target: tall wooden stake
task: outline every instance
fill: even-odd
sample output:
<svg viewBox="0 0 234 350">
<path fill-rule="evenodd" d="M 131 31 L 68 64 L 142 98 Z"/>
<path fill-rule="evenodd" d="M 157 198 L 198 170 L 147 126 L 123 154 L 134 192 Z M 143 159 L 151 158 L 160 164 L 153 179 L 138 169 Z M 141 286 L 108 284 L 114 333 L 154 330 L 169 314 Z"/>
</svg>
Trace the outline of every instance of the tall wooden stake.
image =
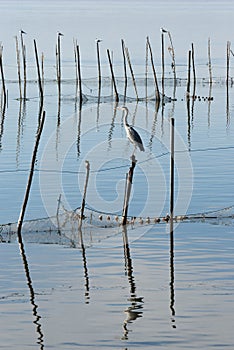
<svg viewBox="0 0 234 350">
<path fill-rule="evenodd" d="M 4 114 L 7 103 L 7 94 L 5 85 L 5 81 L 3 67 L 3 62 L 2 57 L 3 47 L 4 46 L 0 45 L 0 68 L 2 84 L 3 98 L 2 114 Z"/>
<path fill-rule="evenodd" d="M 113 68 L 112 62 L 109 49 L 107 49 L 107 54 L 110 67 L 112 79 L 115 95 L 115 98 L 116 102 L 119 102 L 119 98 L 117 90 L 117 86 L 116 85 L 114 73 Z"/>
<path fill-rule="evenodd" d="M 191 45 L 191 57 L 192 61 L 193 75 L 193 98 L 195 98 L 196 84 L 196 75 L 195 62 L 194 47 L 193 42 Z"/>
<path fill-rule="evenodd" d="M 22 243 L 22 237 L 21 233 L 22 227 L 23 222 L 29 197 L 32 182 L 34 171 L 35 164 L 36 160 L 37 152 L 39 145 L 40 139 L 42 132 L 44 124 L 45 118 L 45 110 L 42 115 L 42 118 L 40 118 L 38 128 L 35 144 L 31 162 L 30 172 L 29 174 L 28 181 L 22 206 L 18 221 L 17 228 L 18 241 Z"/>
<path fill-rule="evenodd" d="M 24 83 L 23 98 L 26 99 L 26 85 L 27 81 L 26 64 L 26 47 L 24 43 L 23 36 L 23 35 L 27 33 L 22 30 L 20 31 L 21 41 L 22 58 L 23 66 Z"/>
<path fill-rule="evenodd" d="M 75 79 L 76 85 L 76 89 L 75 100 L 77 99 L 78 85 L 78 76 L 77 61 L 77 39 L 73 39 L 74 55 L 75 66 L 76 80 Z"/>
<path fill-rule="evenodd" d="M 79 227 L 79 229 L 81 229 L 82 223 L 82 221 L 84 217 L 84 212 L 86 196 L 88 183 L 89 177 L 90 168 L 90 164 L 89 161 L 86 160 L 85 162 L 86 164 L 86 177 L 85 181 L 83 197 L 82 202 L 80 214 Z"/>
<path fill-rule="evenodd" d="M 146 40 L 146 49 L 145 56 L 146 54 L 145 61 L 145 94 L 146 102 L 147 104 L 148 94 L 148 40 Z"/>
<path fill-rule="evenodd" d="M 164 98 L 164 85 L 165 73 L 165 69 L 164 54 L 164 33 L 162 30 L 161 35 L 161 54 L 162 58 L 161 56 L 162 60 L 162 95 Z"/>
<path fill-rule="evenodd" d="M 208 60 L 209 76 L 209 82 L 211 86 L 212 83 L 212 72 L 211 57 L 211 47 L 210 38 L 208 38 Z"/>
<path fill-rule="evenodd" d="M 137 89 L 135 78 L 133 70 L 131 63 L 129 51 L 127 47 L 125 47 L 125 51 L 128 63 L 132 78 L 133 84 L 135 91 L 136 95 L 136 99 L 139 100 Z"/>
<path fill-rule="evenodd" d="M 36 41 L 34 38 L 34 46 L 36 61 L 37 70 L 38 78 L 38 82 L 40 97 L 42 103 L 43 101 L 43 87 L 41 77 L 39 61 L 37 48 Z"/>
<path fill-rule="evenodd" d="M 151 63 L 154 77 L 155 87 L 156 101 L 160 102 L 160 95 L 157 79 L 156 72 L 153 59 L 153 55 L 151 45 L 149 41 L 149 39 L 147 36 L 148 45 L 151 59 Z"/>
<path fill-rule="evenodd" d="M 131 191 L 133 177 L 134 169 L 136 165 L 137 160 L 136 160 L 134 155 L 131 156 L 132 164 L 131 166 L 130 166 L 127 178 L 126 188 L 125 193 L 123 209 L 122 216 L 122 225 L 126 225 L 127 223 L 127 218 L 129 202 Z"/>
<path fill-rule="evenodd" d="M 229 103 L 229 67 L 230 63 L 231 43 L 229 40 L 227 43 L 227 53 L 226 51 L 227 57 L 227 64 L 226 87 L 226 111 L 227 121 L 227 125 L 229 125 L 230 120 Z"/>
<path fill-rule="evenodd" d="M 18 38 L 19 37 L 15 36 L 16 44 L 16 50 L 17 62 L 18 76 L 19 92 L 20 96 L 19 97 L 20 101 L 22 98 L 22 93 L 21 80 L 21 76 L 20 59 L 20 55 L 18 42 Z"/>
<path fill-rule="evenodd" d="M 121 42 L 122 50 L 123 57 L 124 69 L 124 77 L 125 81 L 124 92 L 124 99 L 126 98 L 127 88 L 127 72 L 126 63 L 125 48 L 124 40 L 122 38 Z"/>
<path fill-rule="evenodd" d="M 176 82 L 176 67 L 175 56 L 175 52 L 172 40 L 172 37 L 170 31 L 167 31 L 168 36 L 170 43 L 171 47 L 170 45 L 170 52 L 172 60 L 172 68 L 174 76 L 174 89 L 173 98 L 175 98 Z"/>
<path fill-rule="evenodd" d="M 226 80 L 226 84 L 228 87 L 229 81 L 229 73 L 230 57 L 230 50 L 231 42 L 229 41 L 227 41 L 227 48 L 226 55 L 227 65 Z"/>
<path fill-rule="evenodd" d="M 98 71 L 98 90 L 100 95 L 101 85 L 101 69 L 100 54 L 100 50 L 99 45 L 101 41 L 100 39 L 96 39 L 96 51 L 97 55 Z"/>
<path fill-rule="evenodd" d="M 175 127 L 174 126 L 175 122 L 173 116 L 171 119 L 171 135 L 170 144 L 171 150 L 170 169 L 170 218 L 173 219 L 174 215 L 174 131 Z"/>
<path fill-rule="evenodd" d="M 63 36 L 63 34 L 59 32 L 57 35 L 56 55 L 56 61 L 57 77 L 58 89 L 59 101 L 61 97 L 61 36 Z"/>
<path fill-rule="evenodd" d="M 188 55 L 188 71 L 187 86 L 187 98 L 191 97 L 190 96 L 190 77 L 191 73 L 190 75 L 191 71 L 191 50 L 189 50 Z"/>
<path fill-rule="evenodd" d="M 81 71 L 80 56 L 79 45 L 76 46 L 77 54 L 77 66 L 78 78 L 79 94 L 80 107 L 81 107 L 83 98 L 82 93 L 82 84 Z"/>
</svg>

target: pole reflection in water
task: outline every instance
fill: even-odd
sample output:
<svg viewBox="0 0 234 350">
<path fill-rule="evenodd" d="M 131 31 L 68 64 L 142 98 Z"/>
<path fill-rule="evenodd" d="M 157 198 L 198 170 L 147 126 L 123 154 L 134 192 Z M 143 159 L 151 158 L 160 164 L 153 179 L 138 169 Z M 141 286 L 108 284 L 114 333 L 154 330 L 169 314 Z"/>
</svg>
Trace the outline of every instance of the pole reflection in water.
<svg viewBox="0 0 234 350">
<path fill-rule="evenodd" d="M 83 263 L 84 270 L 85 284 L 86 291 L 85 292 L 85 296 L 86 302 L 88 305 L 89 301 L 89 281 L 87 265 L 85 250 L 84 241 L 83 243 L 82 224 L 84 215 L 85 202 L 88 184 L 90 168 L 90 165 L 88 161 L 86 161 L 86 177 L 84 186 L 84 190 L 81 208 L 80 217 L 78 228 L 78 233 L 81 247 L 82 251 Z"/>
<path fill-rule="evenodd" d="M 149 148 L 151 153 L 152 153 L 153 145 L 153 141 L 155 137 L 156 133 L 156 129 L 158 118 L 159 103 L 157 101 L 155 108 L 156 106 L 154 113 L 154 117 L 151 130 L 151 134 L 148 145 Z M 145 113 L 148 113 L 148 107 L 146 106 L 147 109 L 146 110 L 147 112 Z"/>
<path fill-rule="evenodd" d="M 84 272 L 85 284 L 85 303 L 88 304 L 89 304 L 90 295 L 89 294 L 89 289 L 90 291 L 89 284 L 89 279 L 87 263 L 86 255 L 86 251 L 85 246 L 83 242 L 83 236 L 81 227 L 79 227 L 78 231 L 81 248 L 82 253 L 83 265 Z"/>
<path fill-rule="evenodd" d="M 32 284 L 32 280 L 30 275 L 29 266 L 27 260 L 27 259 L 21 234 L 19 234 L 18 237 L 19 247 L 24 267 L 25 273 L 30 294 L 30 302 L 31 302 L 34 319 L 33 322 L 36 326 L 36 331 L 38 336 L 37 339 L 37 344 L 39 344 L 39 349 L 43 350 L 44 348 L 44 335 L 42 330 L 42 326 L 40 322 L 41 317 L 38 313 L 38 306 L 35 301 L 35 294 L 34 289 Z"/>
<path fill-rule="evenodd" d="M 4 129 L 5 114 L 5 110 L 4 110 L 2 111 L 1 111 L 0 115 L 1 119 L 0 124 L 0 152 L 2 149 L 2 140 Z"/>
<path fill-rule="evenodd" d="M 229 101 L 229 84 L 227 80 L 226 89 L 226 128 L 229 128 L 230 124 L 230 116 Z"/>
<path fill-rule="evenodd" d="M 19 107 L 18 120 L 17 133 L 16 152 L 16 163 L 18 167 L 19 165 L 19 161 L 21 149 L 21 140 L 23 137 L 24 133 L 25 119 L 27 114 L 26 109 L 26 100 L 24 99 L 25 100 L 20 99 L 19 102 Z"/>
<path fill-rule="evenodd" d="M 108 134 L 108 149 L 109 151 L 112 147 L 112 142 L 113 134 L 115 126 L 116 113 L 117 113 L 118 102 L 116 102 L 114 108 L 113 116 L 111 121 L 110 128 Z"/>
<path fill-rule="evenodd" d="M 77 133 L 77 159 L 81 158 L 80 157 L 81 151 L 80 143 L 81 139 L 81 128 L 82 114 L 81 116 L 82 112 L 82 105 L 80 105 L 79 108 L 78 118 Z"/>
<path fill-rule="evenodd" d="M 126 274 L 128 277 L 129 284 L 130 288 L 130 298 L 127 299 L 130 303 L 130 304 L 125 310 L 126 317 L 123 323 L 123 334 L 121 339 L 123 340 L 127 340 L 128 338 L 128 334 L 130 331 L 128 328 L 128 324 L 133 322 L 134 321 L 138 318 L 143 317 L 143 298 L 145 297 L 137 297 L 136 290 L 136 285 L 134 280 L 133 271 L 132 260 L 130 254 L 130 248 L 128 242 L 127 229 L 126 225 L 123 225 L 123 232 L 122 230 L 123 238 L 124 255 L 125 261 L 125 268 Z"/>
<path fill-rule="evenodd" d="M 211 113 L 211 109 L 212 93 L 212 83 L 209 84 L 209 88 L 208 103 L 208 127 L 210 127 Z"/>
<path fill-rule="evenodd" d="M 98 95 L 97 107 L 97 111 L 96 124 L 97 131 L 99 131 L 99 126 L 100 112 L 100 95 Z"/>
<path fill-rule="evenodd" d="M 171 316 L 172 328 L 176 328 L 175 319 L 175 299 L 174 280 L 174 238 L 173 221 L 173 217 L 171 217 L 170 220 L 170 304 Z"/>
<path fill-rule="evenodd" d="M 57 117 L 56 134 L 56 158 L 58 161 L 59 157 L 59 149 L 60 139 L 61 117 L 61 99 L 59 96 L 58 103 Z"/>
<path fill-rule="evenodd" d="M 188 148 L 190 152 L 191 149 L 191 123 L 190 106 L 190 98 L 188 95 L 186 103 L 187 107 L 187 132 Z"/>
</svg>

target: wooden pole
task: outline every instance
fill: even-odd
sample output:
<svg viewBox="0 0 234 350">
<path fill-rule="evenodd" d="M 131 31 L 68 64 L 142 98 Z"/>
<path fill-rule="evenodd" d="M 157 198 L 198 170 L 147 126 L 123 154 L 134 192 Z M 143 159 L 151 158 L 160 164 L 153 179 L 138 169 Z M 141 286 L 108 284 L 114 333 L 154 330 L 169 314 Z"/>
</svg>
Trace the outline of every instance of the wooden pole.
<svg viewBox="0 0 234 350">
<path fill-rule="evenodd" d="M 85 181 L 83 197 L 82 202 L 80 214 L 79 227 L 79 229 L 81 229 L 82 223 L 82 221 L 84 217 L 84 212 L 86 196 L 88 183 L 90 170 L 90 165 L 89 161 L 86 160 L 85 162 L 86 166 L 86 177 Z"/>
<path fill-rule="evenodd" d="M 59 86 L 59 76 L 58 61 L 58 46 L 56 43 L 56 71 L 57 83 Z"/>
<path fill-rule="evenodd" d="M 227 57 L 227 67 L 226 84 L 226 111 L 227 121 L 227 125 L 229 125 L 230 121 L 229 103 L 229 67 L 230 63 L 231 43 L 229 40 L 227 43 L 227 53 L 226 51 Z"/>
<path fill-rule="evenodd" d="M 191 57 L 192 61 L 193 75 L 193 99 L 195 98 L 196 84 L 196 75 L 195 62 L 194 47 L 193 42 L 191 45 Z"/>
<path fill-rule="evenodd" d="M 124 98 L 126 98 L 127 86 L 127 73 L 126 62 L 125 47 L 124 41 L 122 38 L 121 42 L 122 50 L 123 57 L 124 71 L 124 78 L 125 82 L 124 91 Z"/>
<path fill-rule="evenodd" d="M 125 51 L 128 63 L 132 78 L 133 84 L 135 90 L 137 101 L 139 100 L 137 89 L 135 78 L 133 70 L 131 63 L 129 51 L 127 47 L 125 47 Z"/>
<path fill-rule="evenodd" d="M 172 37 L 170 31 L 167 31 L 168 36 L 170 43 L 170 52 L 172 60 L 172 68 L 174 76 L 174 94 L 175 96 L 176 83 L 176 67 L 175 56 L 175 52 L 172 40 Z M 174 99 L 176 97 L 174 96 L 173 96 Z"/>
<path fill-rule="evenodd" d="M 19 37 L 15 36 L 16 44 L 16 51 L 17 61 L 18 77 L 19 90 L 20 96 L 20 101 L 22 98 L 22 94 L 21 79 L 21 75 L 20 60 L 20 55 L 18 42 L 18 38 Z"/>
<path fill-rule="evenodd" d="M 147 104 L 148 94 L 148 42 L 146 39 L 146 44 L 145 59 L 145 94 L 146 102 Z"/>
<path fill-rule="evenodd" d="M 190 96 L 190 77 L 191 73 L 190 75 L 191 71 L 191 50 L 189 50 L 188 55 L 188 71 L 187 86 L 187 98 L 191 97 Z"/>
<path fill-rule="evenodd" d="M 30 171 L 26 188 L 25 194 L 18 221 L 17 228 L 17 233 L 19 248 L 23 262 L 26 276 L 27 280 L 27 284 L 29 288 L 30 294 L 30 299 L 33 309 L 33 315 L 35 318 L 36 330 L 38 334 L 38 345 L 39 343 L 42 350 L 44 347 L 44 335 L 42 331 L 42 327 L 39 321 L 41 317 L 38 313 L 37 309 L 38 307 L 35 302 L 35 294 L 30 275 L 29 265 L 28 264 L 24 246 L 22 235 L 22 227 L 28 201 L 34 172 L 34 168 L 36 161 L 37 152 L 40 140 L 41 134 L 43 129 L 45 117 L 45 113 L 44 111 L 41 119 L 40 117 L 36 138 L 31 163 Z"/>
<path fill-rule="evenodd" d="M 61 83 L 61 46 L 60 37 L 60 33 L 58 33 L 58 82 L 60 86 Z"/>
<path fill-rule="evenodd" d="M 76 95 L 75 99 L 77 99 L 78 85 L 78 70 L 77 66 L 78 68 L 77 61 L 77 40 L 73 39 L 74 53 L 75 66 L 76 80 Z"/>
<path fill-rule="evenodd" d="M 98 39 L 96 41 L 96 51 L 97 55 L 98 71 L 98 89 L 100 93 L 101 87 L 101 70 L 100 55 L 100 49 L 99 44 L 101 41 L 102 40 Z"/>
<path fill-rule="evenodd" d="M 57 227 L 57 231 L 59 235 L 61 232 L 60 227 L 59 214 L 61 202 L 61 196 L 62 196 L 60 193 L 58 200 L 56 215 Z"/>
<path fill-rule="evenodd" d="M 2 83 L 3 99 L 3 105 L 2 109 L 3 113 L 4 114 L 7 103 L 7 95 L 6 91 L 5 82 L 3 66 L 2 54 L 3 52 L 3 47 L 4 46 L 0 45 L 0 65 L 1 77 Z"/>
<path fill-rule="evenodd" d="M 56 59 L 57 75 L 58 89 L 59 99 L 60 101 L 61 95 L 61 36 L 63 36 L 63 34 L 59 32 L 57 35 L 57 39 L 56 54 Z"/>
<path fill-rule="evenodd" d="M 122 216 L 122 225 L 126 225 L 127 223 L 127 218 L 129 202 L 131 191 L 134 169 L 136 165 L 137 160 L 136 160 L 134 155 L 131 156 L 132 164 L 131 166 L 130 166 L 127 178 L 126 188 L 125 192 L 123 209 Z"/>
<path fill-rule="evenodd" d="M 83 101 L 82 90 L 82 83 L 81 72 L 80 55 L 79 45 L 76 46 L 77 54 L 77 66 L 78 78 L 79 94 L 80 108 L 81 106 Z"/>
<path fill-rule="evenodd" d="M 107 49 L 107 54 L 110 67 L 112 79 L 114 90 L 115 94 L 115 98 L 116 102 L 119 102 L 119 98 L 116 85 L 115 78 L 114 74 L 113 67 L 110 55 L 109 49 Z"/>
<path fill-rule="evenodd" d="M 230 58 L 230 50 L 231 42 L 229 41 L 227 41 L 227 48 L 226 55 L 227 65 L 226 80 L 226 84 L 228 88 L 229 80 L 229 74 Z"/>
<path fill-rule="evenodd" d="M 42 118 L 39 119 L 38 131 L 37 132 L 35 144 L 32 157 L 30 171 L 27 184 L 24 198 L 20 214 L 18 220 L 17 229 L 17 233 L 19 242 L 22 242 L 22 237 L 21 233 L 22 227 L 23 222 L 29 197 L 32 181 L 33 179 L 34 169 L 36 161 L 37 152 L 39 145 L 40 139 L 42 132 L 44 124 L 45 118 L 45 110 L 42 115 Z"/>
<path fill-rule="evenodd" d="M 165 61 L 164 56 L 165 56 L 164 53 L 164 33 L 162 30 L 161 35 L 161 54 L 162 58 L 161 56 L 162 60 L 162 96 L 164 97 L 164 87 L 165 71 L 165 63 L 164 59 Z"/>
<path fill-rule="evenodd" d="M 157 79 L 156 72 L 154 64 L 153 57 L 152 49 L 150 43 L 149 39 L 147 36 L 148 45 L 151 59 L 151 63 L 154 77 L 155 87 L 156 100 L 159 102 L 160 102 L 160 95 Z"/>
<path fill-rule="evenodd" d="M 171 131 L 170 146 L 171 150 L 170 166 L 170 216 L 171 220 L 173 219 L 174 215 L 174 137 L 175 121 L 173 117 L 171 119 Z"/>
<path fill-rule="evenodd" d="M 41 78 L 40 68 L 38 56 L 37 47 L 36 41 L 34 38 L 34 46 L 36 61 L 37 70 L 38 78 L 38 82 L 40 97 L 42 103 L 43 100 L 43 90 Z"/>
<path fill-rule="evenodd" d="M 208 60 L 209 76 L 209 83 L 212 84 L 212 72 L 211 57 L 211 47 L 210 38 L 208 38 Z"/>
<path fill-rule="evenodd" d="M 44 81 L 45 83 L 44 76 L 44 54 L 42 51 L 41 58 L 41 80 L 42 90 L 44 93 Z"/>
<path fill-rule="evenodd" d="M 20 31 L 21 41 L 22 58 L 23 66 L 24 83 L 23 98 L 26 99 L 26 84 L 27 80 L 26 65 L 26 47 L 24 43 L 23 36 L 23 35 L 27 33 L 22 30 Z"/>
</svg>

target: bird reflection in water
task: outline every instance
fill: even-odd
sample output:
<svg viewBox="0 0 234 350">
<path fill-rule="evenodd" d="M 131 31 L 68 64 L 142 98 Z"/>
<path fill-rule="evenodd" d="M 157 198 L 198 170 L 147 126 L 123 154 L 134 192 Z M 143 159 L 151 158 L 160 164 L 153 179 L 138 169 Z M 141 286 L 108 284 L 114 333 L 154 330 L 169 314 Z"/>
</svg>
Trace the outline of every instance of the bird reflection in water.
<svg viewBox="0 0 234 350">
<path fill-rule="evenodd" d="M 123 323 L 123 334 L 121 339 L 123 340 L 127 340 L 128 338 L 128 334 L 130 331 L 128 328 L 128 324 L 143 316 L 143 298 L 145 297 L 137 297 L 136 290 L 136 286 L 133 274 L 133 270 L 132 261 L 130 254 L 130 250 L 128 242 L 127 229 L 126 225 L 123 225 L 123 232 L 122 230 L 123 238 L 124 255 L 125 261 L 125 271 L 128 278 L 130 289 L 130 296 L 127 300 L 131 303 L 130 304 L 124 311 L 126 317 Z"/>
</svg>

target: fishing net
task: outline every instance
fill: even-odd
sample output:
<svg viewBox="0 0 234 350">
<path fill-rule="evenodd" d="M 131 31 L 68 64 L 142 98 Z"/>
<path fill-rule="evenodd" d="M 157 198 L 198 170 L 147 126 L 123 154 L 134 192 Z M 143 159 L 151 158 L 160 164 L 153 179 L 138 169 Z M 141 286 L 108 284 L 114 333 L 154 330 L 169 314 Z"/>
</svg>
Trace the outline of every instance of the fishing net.
<svg viewBox="0 0 234 350">
<path fill-rule="evenodd" d="M 50 217 L 32 220 L 28 220 L 23 223 L 22 230 L 23 238 L 25 242 L 36 243 L 66 245 L 76 247 L 81 245 L 90 246 L 94 244 L 100 244 L 105 242 L 105 246 L 109 244 L 115 244 L 120 243 L 123 229 L 121 224 L 122 216 L 96 211 L 86 207 L 84 212 L 84 216 L 82 222 L 82 228 L 79 230 L 80 218 L 80 208 L 70 211 L 66 210 L 62 205 L 57 216 Z M 234 222 L 234 205 L 217 210 L 186 215 L 179 215 L 174 218 L 173 222 L 207 222 L 216 225 L 228 225 L 233 226 Z M 147 231 L 147 227 L 151 227 L 155 225 L 166 225 L 169 221 L 169 216 L 163 217 L 128 217 L 127 223 L 127 227 L 130 232 L 130 236 L 132 240 L 138 238 Z M 9 243 L 17 241 L 17 223 L 0 224 L 0 243 Z"/>
</svg>

